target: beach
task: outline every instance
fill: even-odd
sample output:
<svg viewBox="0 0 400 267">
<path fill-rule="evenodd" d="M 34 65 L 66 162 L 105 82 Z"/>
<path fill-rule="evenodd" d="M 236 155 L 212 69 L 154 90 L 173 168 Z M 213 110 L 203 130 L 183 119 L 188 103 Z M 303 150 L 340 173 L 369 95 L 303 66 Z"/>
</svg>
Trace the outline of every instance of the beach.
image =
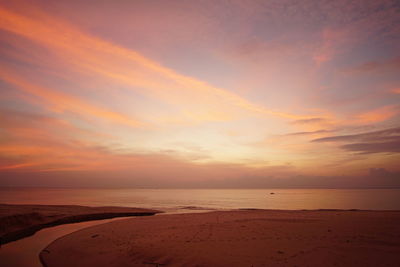
<svg viewBox="0 0 400 267">
<path fill-rule="evenodd" d="M 40 253 L 40 258 L 44 266 L 52 267 L 70 266 L 72 261 L 75 267 L 84 266 L 293 266 L 398 266 L 400 259 L 400 211 L 323 210 L 249 210 L 220 211 L 191 214 L 161 215 L 122 220 L 91 227 L 69 234 L 54 241 Z"/>
<path fill-rule="evenodd" d="M 32 235 L 36 232 L 44 228 L 50 227 L 63 224 L 70 223 L 119 217 L 130 216 L 140 216 L 153 215 L 159 212 L 155 210 L 138 208 L 116 207 L 92 207 L 73 205 L 20 205 L 0 204 L 0 245 Z"/>
</svg>

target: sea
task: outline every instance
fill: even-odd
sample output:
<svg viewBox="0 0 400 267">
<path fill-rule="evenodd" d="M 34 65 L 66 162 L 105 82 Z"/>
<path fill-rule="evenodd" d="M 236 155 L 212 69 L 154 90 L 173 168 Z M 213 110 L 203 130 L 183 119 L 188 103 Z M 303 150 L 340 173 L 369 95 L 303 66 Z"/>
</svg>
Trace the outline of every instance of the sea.
<svg viewBox="0 0 400 267">
<path fill-rule="evenodd" d="M 175 213 L 198 212 L 210 210 L 255 209 L 307 210 L 324 209 L 350 209 L 373 210 L 400 210 L 400 189 L 131 189 L 127 188 L 119 189 L 104 189 L 86 188 L 82 189 L 72 188 L 4 188 L 0 189 L 0 203 L 11 204 L 36 204 L 102 206 L 116 206 L 135 207 L 159 209 L 168 213 Z"/>
</svg>

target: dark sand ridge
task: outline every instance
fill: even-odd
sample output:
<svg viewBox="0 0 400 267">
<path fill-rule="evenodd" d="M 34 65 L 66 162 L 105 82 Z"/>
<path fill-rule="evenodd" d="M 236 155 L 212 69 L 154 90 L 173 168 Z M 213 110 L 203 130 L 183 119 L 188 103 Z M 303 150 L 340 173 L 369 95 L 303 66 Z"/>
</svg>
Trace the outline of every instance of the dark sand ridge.
<svg viewBox="0 0 400 267">
<path fill-rule="evenodd" d="M 45 267 L 58 267 L 69 266 L 72 261 L 75 267 L 105 266 L 109 267 L 120 266 L 296 266 L 400 266 L 400 211 L 290 211 L 268 210 L 241 210 L 237 211 L 222 211 L 206 213 L 157 216 L 122 220 L 84 229 L 57 239 L 41 252 L 40 257 Z"/>
<path fill-rule="evenodd" d="M 131 216 L 140 216 L 153 215 L 159 212 L 155 210 L 135 208 L 117 207 L 92 207 L 69 205 L 16 205 L 0 204 L 0 245 L 32 235 L 39 230 L 48 227 L 69 223 L 112 218 L 116 217 Z"/>
</svg>

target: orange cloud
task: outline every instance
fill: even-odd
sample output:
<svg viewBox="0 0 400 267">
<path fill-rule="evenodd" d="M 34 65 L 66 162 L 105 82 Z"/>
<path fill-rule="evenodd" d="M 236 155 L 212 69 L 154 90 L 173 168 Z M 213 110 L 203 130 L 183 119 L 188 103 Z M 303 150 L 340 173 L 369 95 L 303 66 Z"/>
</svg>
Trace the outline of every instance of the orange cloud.
<svg viewBox="0 0 400 267">
<path fill-rule="evenodd" d="M 10 165 L 0 166 L 0 170 L 6 170 L 17 169 L 26 167 L 30 167 L 35 165 L 35 163 L 20 163 L 18 164 L 14 164 Z"/>
<path fill-rule="evenodd" d="M 38 86 L 23 80 L 0 67 L 0 71 L 1 79 L 11 84 L 15 85 L 19 89 L 35 96 L 39 97 L 49 104 L 51 109 L 55 111 L 61 112 L 66 110 L 84 115 L 88 114 L 96 117 L 117 123 L 123 124 L 134 127 L 139 127 L 143 126 L 143 123 L 121 114 L 103 109 L 87 103 L 82 100 L 67 94 L 59 92 L 53 89 L 50 89 Z"/>
<path fill-rule="evenodd" d="M 331 29 L 325 29 L 322 33 L 322 39 L 320 47 L 316 50 L 313 56 L 313 60 L 317 65 L 321 65 L 323 63 L 330 61 L 334 55 L 338 52 L 338 45 L 344 38 L 344 32 Z"/>
<path fill-rule="evenodd" d="M 386 106 L 369 111 L 361 114 L 357 115 L 356 116 L 355 122 L 363 124 L 374 123 L 381 122 L 387 120 L 391 118 L 399 113 L 399 106 L 390 105 Z"/>
<path fill-rule="evenodd" d="M 139 93 L 160 99 L 168 103 L 177 104 L 186 112 L 196 112 L 196 107 L 200 105 L 202 110 L 210 109 L 209 114 L 217 114 L 220 118 L 222 113 L 235 114 L 239 112 L 248 112 L 255 114 L 279 117 L 289 119 L 305 119 L 310 117 L 271 110 L 251 102 L 235 94 L 223 89 L 211 86 L 205 82 L 179 74 L 143 56 L 136 52 L 110 43 L 84 33 L 68 24 L 40 12 L 36 10 L 34 19 L 0 7 L 0 28 L 7 31 L 17 34 L 46 46 L 54 51 L 65 60 L 78 66 L 80 71 L 101 74 L 101 79 L 107 79 L 135 88 L 145 88 L 145 90 L 135 89 Z M 197 119 L 209 119 L 209 116 L 202 116 Z"/>
<path fill-rule="evenodd" d="M 400 94 L 400 88 L 395 88 L 390 91 L 395 94 Z"/>
</svg>

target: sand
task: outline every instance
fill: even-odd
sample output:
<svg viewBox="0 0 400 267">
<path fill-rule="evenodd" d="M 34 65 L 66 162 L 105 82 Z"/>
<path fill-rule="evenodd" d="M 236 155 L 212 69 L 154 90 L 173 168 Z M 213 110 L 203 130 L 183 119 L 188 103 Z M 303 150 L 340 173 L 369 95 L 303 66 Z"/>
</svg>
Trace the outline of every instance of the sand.
<svg viewBox="0 0 400 267">
<path fill-rule="evenodd" d="M 168 215 L 161 215 L 122 220 L 84 229 L 56 240 L 40 253 L 40 258 L 45 267 L 56 267 L 71 266 L 72 261 L 75 267 L 105 266 L 110 267 L 119 266 L 256 266 L 400 266 L 400 212 L 394 211 L 289 211 L 267 210 L 240 210 L 238 211 L 220 211 L 207 213 Z"/>
<path fill-rule="evenodd" d="M 79 222 L 91 220 L 103 219 L 126 216 L 136 216 L 153 215 L 159 211 L 147 209 L 118 207 L 91 207 L 71 205 L 16 205 L 0 204 L 0 245 L 32 235 L 39 230 L 44 228 L 67 223 Z"/>
</svg>

